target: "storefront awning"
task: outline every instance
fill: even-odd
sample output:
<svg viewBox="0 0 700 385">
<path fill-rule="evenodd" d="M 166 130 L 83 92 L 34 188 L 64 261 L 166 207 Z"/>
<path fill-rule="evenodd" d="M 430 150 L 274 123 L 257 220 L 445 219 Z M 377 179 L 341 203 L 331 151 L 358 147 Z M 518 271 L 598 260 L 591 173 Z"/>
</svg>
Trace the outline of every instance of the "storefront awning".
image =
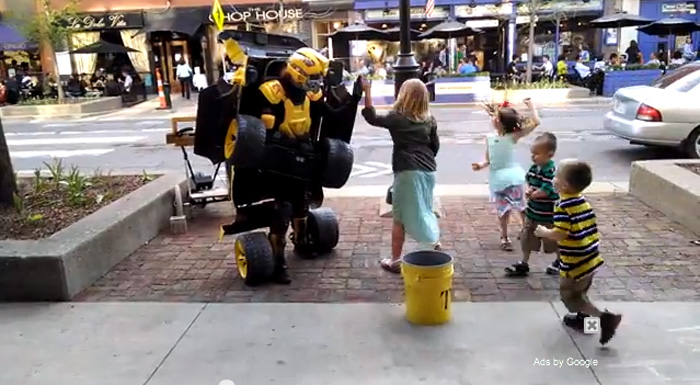
<svg viewBox="0 0 700 385">
<path fill-rule="evenodd" d="M 39 47 L 35 44 L 30 42 L 23 36 L 13 26 L 6 23 L 0 22 L 0 51 L 10 51 L 33 50 Z"/>
<path fill-rule="evenodd" d="M 200 13 L 192 12 L 188 10 L 179 10 L 173 8 L 163 13 L 149 12 L 145 12 L 144 16 L 145 22 L 145 26 L 142 31 L 147 33 L 158 32 L 172 32 L 192 36 L 196 34 L 202 24 L 200 17 Z"/>
<path fill-rule="evenodd" d="M 399 8 L 399 0 L 392 0 L 388 1 L 382 0 L 356 0 L 354 4 L 354 10 L 365 10 L 382 9 Z M 410 0 L 411 7 L 424 7 L 426 2 L 425 0 Z M 439 1 L 436 1 L 436 5 L 443 4 Z"/>
</svg>

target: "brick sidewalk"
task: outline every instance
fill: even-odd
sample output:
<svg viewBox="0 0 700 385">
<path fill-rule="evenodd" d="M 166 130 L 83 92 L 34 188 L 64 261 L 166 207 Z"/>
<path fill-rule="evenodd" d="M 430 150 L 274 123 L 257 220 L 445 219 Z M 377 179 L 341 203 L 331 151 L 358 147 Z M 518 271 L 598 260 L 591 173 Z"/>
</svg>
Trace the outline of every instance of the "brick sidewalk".
<svg viewBox="0 0 700 385">
<path fill-rule="evenodd" d="M 294 281 L 290 286 L 265 286 L 248 289 L 237 275 L 232 255 L 234 236 L 217 243 L 218 226 L 231 218 L 230 204 L 224 203 L 197 212 L 189 223 L 190 233 L 179 236 L 163 234 L 122 262 L 78 297 L 79 301 L 201 301 L 226 302 L 401 302 L 403 297 L 401 277 L 380 270 L 378 260 L 389 256 L 391 220 L 378 218 L 379 198 L 336 198 L 327 200 L 326 205 L 335 209 L 341 218 L 341 241 L 332 255 L 316 260 L 302 260 L 290 254 L 291 273 Z M 589 197 L 597 212 L 602 237 L 602 251 L 606 262 L 593 289 L 596 299 L 635 301 L 700 301 L 700 248 L 690 243 L 696 236 L 627 194 L 602 194 Z M 454 296 L 456 301 L 492 301 L 557 300 L 557 278 L 541 273 L 550 259 L 533 255 L 533 272 L 529 278 L 513 279 L 503 277 L 503 269 L 518 259 L 518 253 L 501 251 L 495 217 L 491 214 L 485 198 L 446 197 L 441 200 L 447 214 L 441 221 L 443 246 L 455 256 Z"/>
</svg>

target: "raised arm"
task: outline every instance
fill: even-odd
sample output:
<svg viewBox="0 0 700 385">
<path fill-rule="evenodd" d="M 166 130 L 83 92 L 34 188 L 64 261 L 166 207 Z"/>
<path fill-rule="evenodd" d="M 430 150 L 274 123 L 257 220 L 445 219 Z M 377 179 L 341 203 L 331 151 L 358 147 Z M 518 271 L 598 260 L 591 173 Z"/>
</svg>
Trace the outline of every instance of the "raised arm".
<svg viewBox="0 0 700 385">
<path fill-rule="evenodd" d="M 534 131 L 541 123 L 539 117 L 537 110 L 529 98 L 524 101 L 532 117 L 525 119 L 521 127 L 521 130 L 513 134 L 513 138 L 516 142 L 520 139 L 528 135 Z"/>
</svg>

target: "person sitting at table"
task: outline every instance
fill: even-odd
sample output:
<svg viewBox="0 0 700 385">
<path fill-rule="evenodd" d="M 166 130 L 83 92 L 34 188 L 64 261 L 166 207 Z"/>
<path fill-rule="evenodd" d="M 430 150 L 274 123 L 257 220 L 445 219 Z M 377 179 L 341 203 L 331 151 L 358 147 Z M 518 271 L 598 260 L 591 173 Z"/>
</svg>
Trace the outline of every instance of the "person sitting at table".
<svg viewBox="0 0 700 385">
<path fill-rule="evenodd" d="M 565 55 L 561 54 L 563 55 L 559 55 L 557 63 L 557 76 L 561 79 L 566 79 L 568 75 L 568 67 L 565 59 Z"/>
<path fill-rule="evenodd" d="M 458 71 L 460 75 L 466 75 L 477 72 L 477 71 L 476 67 L 472 64 L 471 60 L 467 58 L 462 58 L 461 62 L 458 68 Z"/>
<path fill-rule="evenodd" d="M 677 51 L 673 53 L 673 57 L 671 61 L 670 60 L 670 65 L 675 65 L 677 66 L 685 64 L 685 59 L 684 59 L 681 51 Z"/>
<path fill-rule="evenodd" d="M 507 77 L 512 80 L 516 81 L 520 81 L 522 77 L 522 75 L 521 71 L 517 68 L 517 64 L 519 60 L 519 59 L 518 55 L 513 55 L 512 60 L 513 61 L 509 62 L 506 69 Z"/>
<path fill-rule="evenodd" d="M 585 81 L 590 75 L 591 74 L 591 70 L 588 66 L 583 63 L 583 58 L 579 55 L 576 62 L 574 66 L 575 71 L 577 72 L 581 79 Z"/>
<path fill-rule="evenodd" d="M 652 66 L 661 66 L 661 61 L 657 58 L 656 53 L 652 53 L 651 52 L 649 62 L 648 60 L 647 65 Z"/>
<path fill-rule="evenodd" d="M 549 80 L 553 78 L 554 74 L 554 70 L 553 65 L 551 62 L 550 57 L 549 55 L 543 55 L 543 61 L 542 65 L 536 67 L 537 70 L 542 71 L 541 78 Z"/>
<path fill-rule="evenodd" d="M 119 85 L 112 74 L 108 74 L 107 79 L 105 83 L 104 95 L 107 96 L 116 96 L 120 94 Z"/>
<path fill-rule="evenodd" d="M 67 83 L 66 92 L 67 95 L 75 98 L 84 96 L 86 91 L 77 73 L 74 73 Z"/>
<path fill-rule="evenodd" d="M 608 66 L 615 67 L 617 67 L 621 65 L 621 61 L 620 56 L 616 53 L 611 53 L 609 57 L 608 64 Z"/>
</svg>

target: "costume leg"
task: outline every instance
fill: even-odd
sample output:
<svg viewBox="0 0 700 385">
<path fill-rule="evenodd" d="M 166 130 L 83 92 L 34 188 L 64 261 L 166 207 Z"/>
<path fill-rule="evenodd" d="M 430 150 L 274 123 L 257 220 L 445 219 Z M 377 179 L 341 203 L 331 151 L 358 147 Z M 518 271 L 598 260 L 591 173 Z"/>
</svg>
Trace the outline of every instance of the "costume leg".
<svg viewBox="0 0 700 385">
<path fill-rule="evenodd" d="M 294 185 L 289 186 L 291 195 L 290 199 L 292 207 L 293 227 L 293 237 L 292 239 L 295 246 L 303 252 L 306 252 L 309 245 L 309 237 L 307 223 L 309 208 L 308 189 L 306 183 L 299 181 L 295 181 Z"/>
<path fill-rule="evenodd" d="M 283 284 L 288 284 L 292 282 L 288 274 L 285 253 L 286 239 L 286 234 L 289 227 L 290 209 L 290 205 L 285 202 L 276 202 L 276 215 L 270 227 L 270 232 L 269 239 L 273 252 L 275 264 L 272 280 L 276 283 Z"/>
</svg>

